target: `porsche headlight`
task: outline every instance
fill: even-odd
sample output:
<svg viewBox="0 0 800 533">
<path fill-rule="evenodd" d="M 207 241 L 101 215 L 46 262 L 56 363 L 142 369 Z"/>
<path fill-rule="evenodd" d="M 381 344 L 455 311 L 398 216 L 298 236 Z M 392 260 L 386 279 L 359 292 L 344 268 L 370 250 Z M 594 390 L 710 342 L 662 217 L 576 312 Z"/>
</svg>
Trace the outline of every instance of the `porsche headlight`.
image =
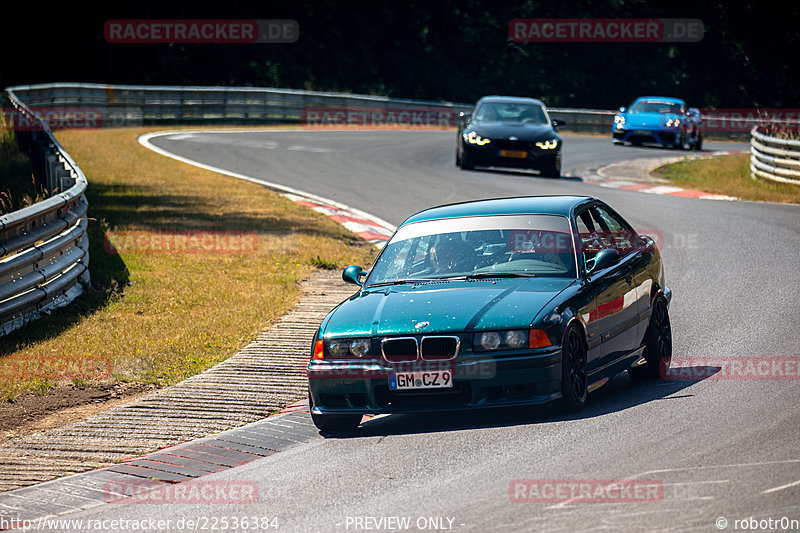
<svg viewBox="0 0 800 533">
<path fill-rule="evenodd" d="M 551 140 L 536 142 L 535 145 L 539 148 L 545 150 L 553 149 L 557 148 L 558 144 L 558 140 L 556 139 L 551 139 Z"/>
<path fill-rule="evenodd" d="M 682 121 L 678 118 L 674 118 L 676 119 L 668 119 L 666 122 L 666 127 L 676 127 L 680 126 L 681 122 Z"/>
<path fill-rule="evenodd" d="M 618 130 L 624 128 L 626 121 L 624 116 L 622 116 L 616 115 L 614 118 L 615 126 Z"/>
<path fill-rule="evenodd" d="M 464 133 L 463 137 L 466 142 L 480 146 L 486 145 L 492 141 L 489 139 L 480 137 L 475 131 L 472 131 L 468 134 Z"/>
</svg>

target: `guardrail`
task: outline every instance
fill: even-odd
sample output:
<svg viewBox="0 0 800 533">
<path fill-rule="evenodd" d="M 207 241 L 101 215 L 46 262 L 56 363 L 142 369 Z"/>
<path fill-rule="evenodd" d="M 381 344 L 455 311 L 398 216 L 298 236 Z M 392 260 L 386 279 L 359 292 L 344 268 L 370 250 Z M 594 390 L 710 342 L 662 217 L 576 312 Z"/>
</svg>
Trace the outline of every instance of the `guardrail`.
<svg viewBox="0 0 800 533">
<path fill-rule="evenodd" d="M 800 141 L 796 140 L 782 139 L 758 132 L 757 126 L 750 131 L 751 137 L 751 175 L 755 178 L 762 178 L 778 182 L 800 185 Z"/>
<path fill-rule="evenodd" d="M 79 168 L 54 138 L 48 126 L 43 122 L 9 89 L 6 93 L 16 117 L 25 118 L 25 127 L 15 126 L 15 134 L 21 150 L 29 155 L 33 164 L 35 179 L 44 186 L 50 195 L 47 199 L 17 211 L 0 216 L 0 334 L 4 334 L 39 316 L 43 312 L 70 302 L 82 292 L 83 284 L 89 281 L 88 261 L 89 255 L 86 214 L 88 205 L 85 195 L 87 180 Z"/>
<path fill-rule="evenodd" d="M 432 108 L 449 110 L 454 114 L 472 107 L 466 104 L 392 98 L 377 96 L 281 89 L 241 87 L 153 86 L 53 83 L 13 87 L 12 88 L 30 108 L 47 108 L 96 110 L 100 113 L 102 127 L 129 126 L 170 123 L 190 124 L 194 123 L 211 124 L 218 123 L 233 124 L 300 123 L 308 109 L 321 108 Z"/>
<path fill-rule="evenodd" d="M 63 118 L 66 127 L 76 127 L 70 121 L 78 120 L 77 127 L 112 127 L 170 123 L 177 124 L 289 124 L 310 123 L 311 111 L 320 124 L 338 124 L 359 125 L 363 120 L 371 121 L 378 115 L 385 125 L 393 120 L 410 120 L 397 125 L 431 124 L 431 115 L 424 112 L 439 113 L 433 117 L 433 123 L 444 117 L 449 125 L 455 125 L 458 113 L 471 111 L 474 104 L 391 98 L 378 96 L 282 89 L 239 87 L 147 86 L 68 83 L 51 83 L 12 87 L 13 91 L 31 108 L 51 110 L 56 124 Z M 562 129 L 579 132 L 610 133 L 615 112 L 606 110 L 548 108 L 552 117 L 568 122 Z M 58 110 L 65 110 L 64 117 L 59 117 Z M 408 111 L 405 118 L 399 115 L 404 110 Z M 369 111 L 389 111 L 382 114 Z"/>
<path fill-rule="evenodd" d="M 348 114 L 329 115 L 335 120 L 321 123 L 336 123 L 336 116 L 345 116 L 343 124 L 354 125 L 368 114 L 358 112 L 385 109 L 440 112 L 447 114 L 450 125 L 454 125 L 459 112 L 471 110 L 474 104 L 405 99 L 343 93 L 248 87 L 149 86 L 72 83 L 48 83 L 12 87 L 21 100 L 34 109 L 50 108 L 55 124 L 51 123 L 55 129 L 63 118 L 63 127 L 113 127 L 158 124 L 297 124 L 306 122 L 309 110 L 356 111 Z M 584 133 L 610 134 L 616 111 L 549 107 L 551 117 L 567 122 L 561 130 Z M 744 140 L 750 131 L 742 128 L 746 121 L 742 116 L 717 115 L 712 111 L 702 116 L 707 124 L 705 138 Z M 431 118 L 422 115 L 422 123 Z"/>
</svg>

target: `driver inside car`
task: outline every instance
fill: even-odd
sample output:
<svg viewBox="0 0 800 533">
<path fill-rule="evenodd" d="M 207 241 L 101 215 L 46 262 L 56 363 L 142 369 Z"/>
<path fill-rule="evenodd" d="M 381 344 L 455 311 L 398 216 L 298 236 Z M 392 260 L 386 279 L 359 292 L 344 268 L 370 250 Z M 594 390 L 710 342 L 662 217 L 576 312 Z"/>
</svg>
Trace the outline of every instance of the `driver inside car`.
<svg viewBox="0 0 800 533">
<path fill-rule="evenodd" d="M 459 234 L 454 235 L 444 235 L 430 250 L 430 258 L 436 274 L 448 274 L 456 272 L 463 273 L 471 273 L 475 265 L 475 252 L 473 247 L 468 243 L 462 240 Z"/>
</svg>

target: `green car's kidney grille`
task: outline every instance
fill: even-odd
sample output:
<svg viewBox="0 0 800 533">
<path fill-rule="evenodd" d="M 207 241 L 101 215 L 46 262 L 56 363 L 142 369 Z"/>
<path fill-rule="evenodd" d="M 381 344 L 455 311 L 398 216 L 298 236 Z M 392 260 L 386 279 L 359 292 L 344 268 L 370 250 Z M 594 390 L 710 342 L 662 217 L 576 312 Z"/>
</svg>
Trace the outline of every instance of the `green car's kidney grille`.
<svg viewBox="0 0 800 533">
<path fill-rule="evenodd" d="M 381 350 L 384 357 L 387 361 L 395 363 L 412 362 L 417 360 L 421 356 L 422 360 L 433 361 L 449 360 L 456 357 L 460 346 L 460 339 L 456 336 L 422 336 L 421 338 L 413 337 L 384 338 L 381 342 Z"/>
<path fill-rule="evenodd" d="M 381 343 L 381 348 L 385 359 L 390 362 L 409 362 L 416 361 L 418 356 L 418 344 L 416 339 L 412 337 L 405 337 L 401 338 L 385 338 Z"/>
<path fill-rule="evenodd" d="M 452 336 L 434 336 L 430 337 L 423 337 L 421 342 L 420 349 L 421 355 L 424 360 L 446 360 L 453 359 L 457 354 L 459 346 L 459 338 Z"/>
</svg>

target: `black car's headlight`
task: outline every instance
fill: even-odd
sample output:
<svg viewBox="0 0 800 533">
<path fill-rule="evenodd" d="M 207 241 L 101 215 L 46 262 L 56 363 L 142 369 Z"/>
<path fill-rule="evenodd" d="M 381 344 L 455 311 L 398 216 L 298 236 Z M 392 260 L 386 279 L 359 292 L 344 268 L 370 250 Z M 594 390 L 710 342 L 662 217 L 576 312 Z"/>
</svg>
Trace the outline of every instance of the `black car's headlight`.
<svg viewBox="0 0 800 533">
<path fill-rule="evenodd" d="M 470 131 L 472 132 L 462 134 L 463 139 L 468 143 L 476 145 L 481 146 L 488 144 L 492 141 L 487 138 L 483 138 L 474 131 Z"/>
<path fill-rule="evenodd" d="M 368 338 L 341 338 L 337 339 L 318 340 L 315 346 L 314 354 L 313 358 L 321 360 L 328 359 L 340 359 L 363 358 L 371 355 L 371 340 Z"/>
<path fill-rule="evenodd" d="M 479 352 L 484 351 L 509 350 L 515 350 L 527 348 L 541 348 L 553 345 L 544 330 L 538 329 L 531 329 L 529 330 L 516 330 L 494 331 L 479 332 L 474 334 L 473 341 L 473 351 Z"/>
<path fill-rule="evenodd" d="M 559 143 L 559 139 L 551 139 L 549 140 L 536 142 L 534 145 L 543 150 L 549 150 L 557 148 Z"/>
</svg>

